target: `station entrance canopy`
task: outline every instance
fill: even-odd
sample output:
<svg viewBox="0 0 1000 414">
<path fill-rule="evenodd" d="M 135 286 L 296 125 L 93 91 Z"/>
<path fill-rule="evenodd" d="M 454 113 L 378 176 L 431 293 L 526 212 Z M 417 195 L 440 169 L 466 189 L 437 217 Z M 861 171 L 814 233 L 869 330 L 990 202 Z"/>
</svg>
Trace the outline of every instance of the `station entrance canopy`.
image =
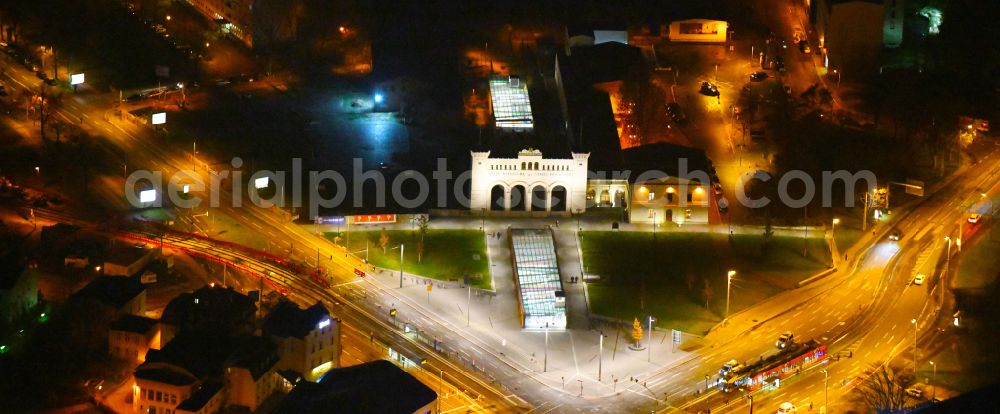
<svg viewBox="0 0 1000 414">
<path fill-rule="evenodd" d="M 561 283 L 553 239 L 550 231 L 541 229 L 511 229 L 514 265 L 523 329 L 566 329 L 566 316 L 565 297 Z"/>
</svg>

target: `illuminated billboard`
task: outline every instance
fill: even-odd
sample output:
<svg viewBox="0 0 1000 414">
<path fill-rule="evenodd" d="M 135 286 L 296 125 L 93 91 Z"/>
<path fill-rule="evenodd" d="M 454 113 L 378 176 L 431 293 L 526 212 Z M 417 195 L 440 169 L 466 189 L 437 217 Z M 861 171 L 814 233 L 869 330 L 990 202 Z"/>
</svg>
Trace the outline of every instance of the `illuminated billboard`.
<svg viewBox="0 0 1000 414">
<path fill-rule="evenodd" d="M 374 214 L 372 215 L 358 215 L 352 216 L 352 222 L 355 224 L 373 224 L 396 223 L 396 214 Z"/>
<path fill-rule="evenodd" d="M 152 114 L 151 121 L 152 124 L 155 125 L 165 124 L 166 120 L 166 113 L 164 112 L 158 112 L 160 113 L 156 113 Z"/>
<path fill-rule="evenodd" d="M 70 78 L 70 84 L 73 85 L 78 85 L 84 83 L 85 79 L 85 77 L 83 73 L 80 73 L 76 74 L 72 74 Z"/>
<path fill-rule="evenodd" d="M 515 76 L 505 78 L 495 77 L 490 80 L 490 89 L 492 109 L 496 127 L 504 129 L 523 130 L 529 130 L 533 128 L 533 121 L 529 97 L 526 85 L 521 79 Z"/>
</svg>

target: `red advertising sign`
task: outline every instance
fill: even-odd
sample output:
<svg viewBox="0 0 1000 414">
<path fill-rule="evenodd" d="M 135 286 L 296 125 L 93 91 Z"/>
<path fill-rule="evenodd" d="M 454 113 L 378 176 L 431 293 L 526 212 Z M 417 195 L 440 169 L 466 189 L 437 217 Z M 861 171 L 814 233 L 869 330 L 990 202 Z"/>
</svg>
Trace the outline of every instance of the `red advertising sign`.
<svg viewBox="0 0 1000 414">
<path fill-rule="evenodd" d="M 366 275 L 367 274 L 363 271 L 359 269 L 355 268 L 354 270 L 354 274 L 360 277 L 364 278 Z"/>
<path fill-rule="evenodd" d="M 373 224 L 396 223 L 396 214 L 375 214 L 373 215 L 358 215 L 352 216 L 352 222 L 355 224 Z"/>
</svg>

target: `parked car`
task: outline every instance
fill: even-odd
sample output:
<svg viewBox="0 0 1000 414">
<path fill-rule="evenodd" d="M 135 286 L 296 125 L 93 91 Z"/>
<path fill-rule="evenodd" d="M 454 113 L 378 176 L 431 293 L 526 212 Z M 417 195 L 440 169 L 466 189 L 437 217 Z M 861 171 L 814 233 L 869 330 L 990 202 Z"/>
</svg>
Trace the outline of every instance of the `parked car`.
<svg viewBox="0 0 1000 414">
<path fill-rule="evenodd" d="M 759 82 L 764 80 L 768 78 L 768 74 L 767 73 L 762 71 L 757 71 L 759 72 L 755 72 L 750 75 L 750 81 L 755 82 Z"/>
<path fill-rule="evenodd" d="M 678 103 L 674 102 L 666 104 L 666 109 L 667 113 L 674 122 L 678 124 L 682 124 L 686 122 L 687 118 L 685 114 Z"/>
<path fill-rule="evenodd" d="M 909 388 L 905 390 L 906 394 L 911 397 L 917 399 L 922 399 L 923 397 L 923 390 L 915 386 Z"/>
<path fill-rule="evenodd" d="M 46 84 L 50 86 L 54 86 L 58 83 L 57 82 L 54 78 L 46 78 L 42 81 Z"/>
</svg>

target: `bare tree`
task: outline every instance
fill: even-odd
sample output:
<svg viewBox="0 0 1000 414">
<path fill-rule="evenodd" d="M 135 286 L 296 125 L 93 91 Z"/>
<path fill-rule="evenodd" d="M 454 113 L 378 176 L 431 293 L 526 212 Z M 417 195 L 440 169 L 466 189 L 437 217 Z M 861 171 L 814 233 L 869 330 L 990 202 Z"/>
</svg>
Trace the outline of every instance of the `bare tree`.
<svg viewBox="0 0 1000 414">
<path fill-rule="evenodd" d="M 907 400 L 906 387 L 912 379 L 907 376 L 900 375 L 883 365 L 864 380 L 857 389 L 865 403 L 874 411 L 880 413 L 892 413 L 901 412 Z"/>
<path fill-rule="evenodd" d="M 426 215 L 419 215 L 416 219 L 417 225 L 419 229 L 419 239 L 417 243 L 417 247 L 418 263 L 422 263 L 422 256 L 425 250 L 425 236 L 427 231 L 428 225 L 428 219 Z"/>
<path fill-rule="evenodd" d="M 387 249 L 387 245 L 388 247 L 390 241 L 389 236 L 385 228 L 383 228 L 380 235 L 379 241 L 379 245 L 383 250 L 383 254 L 386 254 Z"/>
<path fill-rule="evenodd" d="M 55 111 L 54 105 L 58 103 L 60 97 L 49 92 L 43 85 L 27 100 L 28 109 L 36 114 L 39 118 L 39 129 L 41 137 L 44 139 L 45 135 L 45 128 Z"/>
<path fill-rule="evenodd" d="M 711 300 L 714 296 L 714 290 L 711 284 L 707 278 L 703 278 L 703 286 L 702 293 L 705 300 L 705 308 L 708 308 Z"/>
</svg>

